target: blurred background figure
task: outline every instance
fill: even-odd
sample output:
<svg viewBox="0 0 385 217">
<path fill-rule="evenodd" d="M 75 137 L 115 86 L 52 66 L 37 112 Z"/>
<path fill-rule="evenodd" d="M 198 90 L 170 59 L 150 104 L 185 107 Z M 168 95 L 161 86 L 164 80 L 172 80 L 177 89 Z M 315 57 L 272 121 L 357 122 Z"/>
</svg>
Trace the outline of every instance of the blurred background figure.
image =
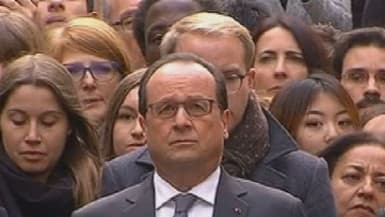
<svg viewBox="0 0 385 217">
<path fill-rule="evenodd" d="M 259 26 L 252 35 L 256 45 L 256 49 L 254 83 L 254 88 L 259 96 L 263 98 L 271 99 L 281 88 L 287 81 L 302 79 L 306 78 L 309 74 L 310 69 L 323 69 L 328 72 L 327 64 L 326 51 L 319 36 L 307 25 L 299 20 L 288 17 L 271 17 L 263 20 Z"/>
<path fill-rule="evenodd" d="M 19 57 L 26 54 L 31 54 L 44 51 L 44 42 L 43 35 L 39 29 L 29 18 L 22 15 L 22 14 L 5 9 L 0 11 L 0 39 L 1 43 L 0 50 L 0 79 L 2 75 L 2 69 L 6 64 Z"/>
<path fill-rule="evenodd" d="M 109 101 L 115 88 L 123 77 L 131 72 L 130 66 L 129 53 L 126 48 L 123 41 L 115 30 L 106 23 L 98 19 L 90 17 L 75 18 L 68 22 L 66 26 L 57 28 L 50 30 L 47 34 L 49 42 L 49 54 L 65 65 L 65 66 L 71 74 L 76 84 L 77 91 L 80 98 L 83 110 L 87 118 L 93 126 L 98 127 L 102 124 Z"/>
<path fill-rule="evenodd" d="M 99 193 L 101 160 L 97 145 L 96 134 L 81 113 L 80 105 L 71 76 L 61 64 L 52 58 L 41 54 L 22 57 L 9 64 L 5 69 L 5 73 L 0 82 L 0 126 L 1 134 L 0 157 L 0 207 L 5 207 L 9 217 L 41 216 L 69 217 L 72 211 L 95 199 Z"/>
<path fill-rule="evenodd" d="M 363 130 L 368 132 L 375 133 L 381 135 L 385 135 L 385 104 L 379 104 L 361 110 L 360 113 L 360 119 Z"/>
<path fill-rule="evenodd" d="M 145 62 L 142 54 L 134 36 L 133 31 L 133 19 L 134 15 L 137 11 L 138 5 L 141 0 L 104 0 L 105 4 L 104 16 L 108 23 L 116 29 L 119 33 L 125 42 L 127 46 L 127 48 L 130 52 L 131 66 L 132 70 L 135 70 L 145 66 Z"/>
<path fill-rule="evenodd" d="M 220 12 L 221 10 L 220 5 L 218 5 L 217 1 L 209 0 L 141 0 L 138 10 L 134 17 L 133 22 L 134 35 L 145 59 L 147 64 L 151 64 L 160 58 L 160 54 L 159 47 L 164 35 L 175 22 L 184 17 L 199 12 Z"/>
<path fill-rule="evenodd" d="M 138 121 L 139 114 L 138 109 L 138 94 L 139 82 L 145 71 L 145 68 L 138 70 L 127 76 L 122 80 L 117 88 L 114 92 L 109 104 L 106 114 L 106 118 L 101 131 L 101 145 L 103 149 L 103 154 L 105 159 L 108 160 L 132 151 L 139 147 L 144 146 L 146 141 L 144 132 Z"/>
<path fill-rule="evenodd" d="M 327 150 L 321 155 L 328 163 L 332 187 L 335 199 L 337 210 L 337 217 L 374 217 L 379 209 L 385 207 L 385 187 L 384 183 L 385 177 L 385 143 L 383 138 L 378 138 L 372 134 L 364 132 L 345 135 L 335 140 Z"/>
<path fill-rule="evenodd" d="M 366 3 L 363 12 L 362 23 L 362 27 L 369 27 L 374 26 L 385 27 L 385 1 L 381 0 L 366 0 Z"/>
<path fill-rule="evenodd" d="M 0 0 L 0 6 L 8 9 L 22 14 L 34 21 L 37 25 L 43 29 L 56 26 L 61 26 L 71 19 L 80 16 L 84 16 L 98 9 L 97 0 L 34 0 L 25 0 L 21 1 L 11 0 Z"/>
<path fill-rule="evenodd" d="M 346 31 L 352 29 L 352 19 L 351 4 L 351 0 L 267 0 L 256 0 L 259 2 L 266 4 L 270 10 L 270 13 L 276 15 L 280 15 L 284 13 L 290 16 L 295 17 L 304 21 L 309 25 L 314 24 L 332 24 L 335 28 Z M 255 0 L 248 0 L 251 1 L 257 1 Z"/>
<path fill-rule="evenodd" d="M 376 104 L 385 103 L 385 28 L 371 27 L 367 28 L 358 29 L 342 34 L 335 45 L 334 66 L 335 75 L 339 79 L 341 83 L 351 96 L 353 100 L 359 108 L 365 108 Z"/>
<path fill-rule="evenodd" d="M 322 151 L 339 135 L 349 133 L 359 128 L 358 111 L 349 95 L 335 78 L 330 75 L 324 73 L 322 74 L 312 74 L 306 79 L 289 83 L 274 97 L 270 107 L 270 111 L 283 125 L 295 139 L 299 143 L 300 148 L 314 155 L 318 155 Z"/>
</svg>

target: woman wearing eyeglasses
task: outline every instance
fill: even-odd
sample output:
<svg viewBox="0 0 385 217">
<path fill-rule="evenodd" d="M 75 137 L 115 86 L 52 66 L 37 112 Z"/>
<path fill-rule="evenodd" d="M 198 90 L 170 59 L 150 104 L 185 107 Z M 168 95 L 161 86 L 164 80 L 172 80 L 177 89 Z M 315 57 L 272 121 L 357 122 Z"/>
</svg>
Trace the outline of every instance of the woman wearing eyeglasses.
<svg viewBox="0 0 385 217">
<path fill-rule="evenodd" d="M 68 70 L 72 75 L 75 82 L 83 110 L 90 123 L 96 127 L 100 126 L 104 119 L 106 109 L 113 91 L 123 77 L 130 72 L 130 65 L 128 53 L 122 40 L 119 35 L 114 29 L 104 22 L 98 19 L 90 17 L 79 17 L 69 21 L 66 26 L 50 30 L 47 34 L 49 42 L 49 54 L 61 62 Z"/>
</svg>

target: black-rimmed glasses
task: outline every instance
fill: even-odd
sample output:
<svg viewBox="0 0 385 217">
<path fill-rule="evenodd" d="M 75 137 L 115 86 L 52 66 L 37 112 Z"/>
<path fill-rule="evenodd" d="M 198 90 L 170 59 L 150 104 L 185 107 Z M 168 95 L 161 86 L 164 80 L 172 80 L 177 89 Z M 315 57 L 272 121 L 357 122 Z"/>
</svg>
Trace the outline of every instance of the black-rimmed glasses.
<svg viewBox="0 0 385 217">
<path fill-rule="evenodd" d="M 225 80 L 227 92 L 229 94 L 233 94 L 237 92 L 238 92 L 242 85 L 243 81 L 246 76 L 244 75 L 237 74 L 235 73 L 231 73 L 233 74 L 225 75 Z"/>
<path fill-rule="evenodd" d="M 103 82 L 108 81 L 115 77 L 117 72 L 119 72 L 119 64 L 115 62 L 111 61 L 93 61 L 87 66 L 80 62 L 69 63 L 64 65 L 71 74 L 74 80 L 77 81 L 81 81 L 84 77 L 87 71 L 90 72 L 91 75 L 95 80 Z"/>
<path fill-rule="evenodd" d="M 168 119 L 174 117 L 178 111 L 180 106 L 182 106 L 183 107 L 185 112 L 191 117 L 195 117 L 195 118 L 203 116 L 208 114 L 211 113 L 213 103 L 217 101 L 211 99 L 207 99 L 201 98 L 203 99 L 191 99 L 183 102 L 167 101 L 162 101 L 150 104 L 147 107 L 148 111 L 149 109 L 155 117 L 163 119 Z"/>
</svg>

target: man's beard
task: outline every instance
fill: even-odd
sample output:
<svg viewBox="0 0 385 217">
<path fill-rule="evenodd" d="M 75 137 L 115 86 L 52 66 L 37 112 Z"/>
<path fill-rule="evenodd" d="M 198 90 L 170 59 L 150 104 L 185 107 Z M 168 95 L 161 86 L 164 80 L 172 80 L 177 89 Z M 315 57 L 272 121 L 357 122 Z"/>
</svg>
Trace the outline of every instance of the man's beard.
<svg viewBox="0 0 385 217">
<path fill-rule="evenodd" d="M 384 102 L 380 97 L 374 96 L 364 96 L 364 98 L 360 100 L 357 104 L 357 107 L 360 109 L 365 108 L 378 104 L 385 104 L 385 100 Z"/>
</svg>

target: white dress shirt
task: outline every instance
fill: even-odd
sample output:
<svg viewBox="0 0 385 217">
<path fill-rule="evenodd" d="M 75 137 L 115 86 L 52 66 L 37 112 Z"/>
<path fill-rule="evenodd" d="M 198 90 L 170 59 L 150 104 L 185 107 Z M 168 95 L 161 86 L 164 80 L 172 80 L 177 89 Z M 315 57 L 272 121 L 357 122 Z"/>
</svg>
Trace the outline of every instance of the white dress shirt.
<svg viewBox="0 0 385 217">
<path fill-rule="evenodd" d="M 179 194 L 185 194 L 190 193 L 194 195 L 198 198 L 188 212 L 188 217 L 212 217 L 213 215 L 214 204 L 218 185 L 220 176 L 220 168 L 218 167 L 206 180 L 194 187 L 188 192 L 181 192 L 175 189 L 173 186 L 163 179 L 155 172 L 153 180 L 154 181 L 155 199 L 156 217 L 173 217 L 175 209 L 175 202 L 171 199 Z"/>
</svg>

